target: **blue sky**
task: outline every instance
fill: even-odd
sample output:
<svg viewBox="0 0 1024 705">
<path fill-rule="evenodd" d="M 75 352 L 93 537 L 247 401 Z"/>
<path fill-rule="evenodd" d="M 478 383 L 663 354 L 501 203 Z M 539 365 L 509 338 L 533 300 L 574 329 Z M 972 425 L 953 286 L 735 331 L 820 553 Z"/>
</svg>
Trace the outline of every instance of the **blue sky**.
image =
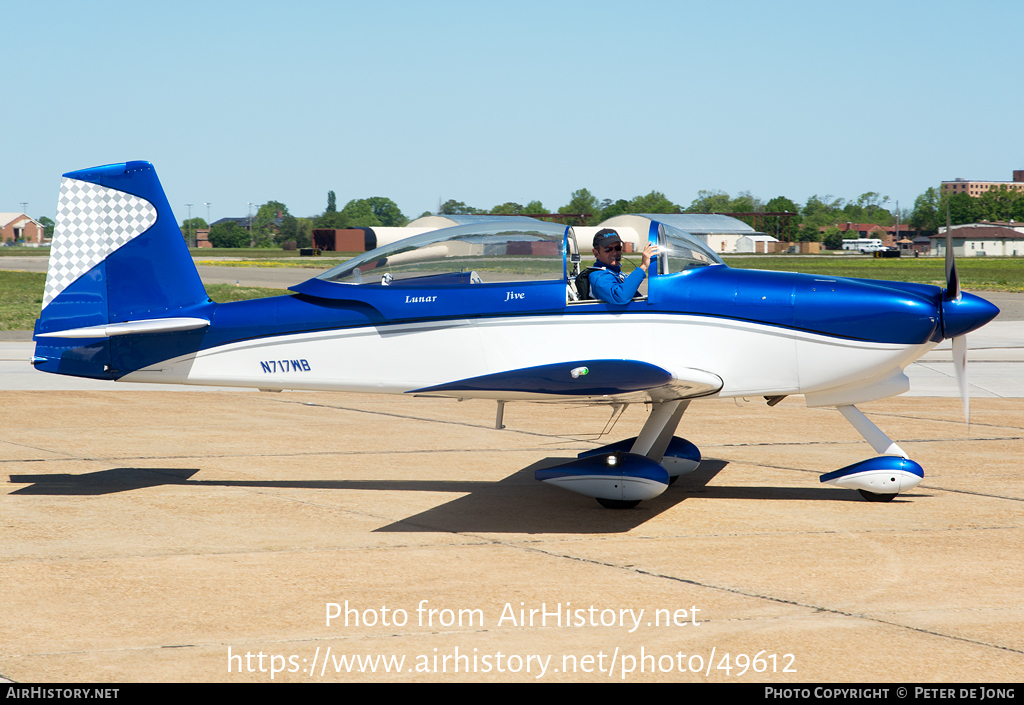
<svg viewBox="0 0 1024 705">
<path fill-rule="evenodd" d="M 566 204 L 574 190 L 585 187 L 600 199 L 631 198 L 657 189 L 685 208 L 701 190 L 749 191 L 765 201 L 782 194 L 801 204 L 812 194 L 850 199 L 874 190 L 907 207 L 928 187 L 958 177 L 1009 181 L 1013 169 L 1024 169 L 1024 100 L 1019 35 L 1024 18 L 1021 0 L 833 2 L 787 1 L 649 2 L 447 2 L 380 0 L 373 2 L 96 2 L 11 3 L 1 11 L 8 40 L 0 59 L 6 104 L 0 116 L 0 209 L 54 217 L 60 173 L 101 164 L 144 158 L 155 164 L 179 223 L 193 202 L 192 215 L 219 217 L 246 215 L 249 202 L 283 201 L 299 217 L 323 212 L 328 189 L 336 191 L 339 207 L 352 198 L 389 196 L 412 218 L 450 198 L 484 209 L 508 201 L 541 200 L 550 210 Z"/>
</svg>

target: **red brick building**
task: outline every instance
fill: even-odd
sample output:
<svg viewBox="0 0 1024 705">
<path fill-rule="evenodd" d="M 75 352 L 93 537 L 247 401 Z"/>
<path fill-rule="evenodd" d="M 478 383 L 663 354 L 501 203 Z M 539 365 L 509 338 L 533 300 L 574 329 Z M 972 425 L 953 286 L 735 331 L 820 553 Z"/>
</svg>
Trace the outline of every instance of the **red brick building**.
<svg viewBox="0 0 1024 705">
<path fill-rule="evenodd" d="M 45 229 L 42 224 L 23 213 L 0 213 L 0 239 L 4 242 L 20 240 L 27 244 L 40 245 L 44 244 Z"/>
</svg>

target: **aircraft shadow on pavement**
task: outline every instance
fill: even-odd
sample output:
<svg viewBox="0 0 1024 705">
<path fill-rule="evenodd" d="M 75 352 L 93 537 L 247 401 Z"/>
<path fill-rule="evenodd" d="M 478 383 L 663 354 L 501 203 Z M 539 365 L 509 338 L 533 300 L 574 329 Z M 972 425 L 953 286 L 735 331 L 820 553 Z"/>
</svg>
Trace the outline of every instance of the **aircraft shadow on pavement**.
<svg viewBox="0 0 1024 705">
<path fill-rule="evenodd" d="M 696 471 L 682 477 L 663 494 L 630 510 L 605 510 L 593 499 L 541 483 L 534 479 L 534 471 L 568 462 L 572 458 L 545 458 L 497 482 L 445 480 L 361 480 L 231 481 L 190 479 L 201 470 L 197 468 L 116 468 L 84 474 L 10 475 L 10 483 L 32 483 L 9 494 L 40 495 L 94 496 L 168 485 L 196 487 L 231 487 L 379 491 L 448 492 L 463 495 L 448 502 L 377 529 L 381 532 L 591 533 L 612 533 L 629 531 L 689 498 L 827 501 L 863 501 L 856 492 L 828 487 L 817 488 L 712 486 L 708 485 L 727 465 L 728 461 L 706 458 Z"/>
<path fill-rule="evenodd" d="M 201 470 L 197 468 L 188 469 L 170 468 L 116 468 L 77 475 L 67 474 L 23 475 L 9 475 L 10 483 L 32 483 L 31 485 L 11 492 L 12 495 L 75 495 L 90 496 L 116 493 L 166 485 L 193 484 L 188 479 Z"/>
</svg>

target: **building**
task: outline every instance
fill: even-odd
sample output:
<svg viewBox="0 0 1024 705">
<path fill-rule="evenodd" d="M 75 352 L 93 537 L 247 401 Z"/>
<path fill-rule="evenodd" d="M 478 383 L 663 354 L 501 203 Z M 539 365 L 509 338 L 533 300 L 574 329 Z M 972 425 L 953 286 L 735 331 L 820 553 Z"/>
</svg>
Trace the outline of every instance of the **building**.
<svg viewBox="0 0 1024 705">
<path fill-rule="evenodd" d="M 623 243 L 624 253 L 642 252 L 647 241 L 648 230 L 644 231 L 643 238 L 631 227 L 619 225 L 615 229 Z M 573 230 L 579 250 L 584 256 L 589 256 L 593 249 L 593 241 L 596 233 L 609 226 L 602 225 L 598 226 L 573 226 Z"/>
<path fill-rule="evenodd" d="M 941 193 L 951 195 L 959 193 L 966 193 L 973 197 L 979 197 L 988 191 L 1004 188 L 1008 190 L 1024 193 L 1024 170 L 1013 170 L 1013 181 L 981 181 L 958 178 L 953 181 L 941 181 Z"/>
<path fill-rule="evenodd" d="M 210 229 L 218 225 L 228 223 L 233 223 L 247 230 L 251 230 L 252 222 L 256 220 L 257 215 L 238 217 L 224 217 L 210 224 Z M 278 210 L 275 217 L 270 223 L 270 227 L 274 232 L 278 232 L 283 222 L 283 211 Z"/>
<path fill-rule="evenodd" d="M 929 255 L 931 252 L 931 238 L 927 236 L 922 235 L 913 239 L 912 249 L 914 256 L 923 255 Z"/>
<path fill-rule="evenodd" d="M 1024 233 L 1024 223 L 1011 220 L 1009 221 L 984 221 L 977 223 L 972 223 L 957 225 L 954 229 L 962 228 L 981 227 L 993 227 L 1008 228 L 1019 232 Z M 946 228 L 943 226 L 937 230 L 940 235 L 945 233 Z"/>
<path fill-rule="evenodd" d="M 775 236 L 756 234 L 742 236 L 738 239 L 735 252 L 740 253 L 772 253 L 781 251 L 781 243 Z"/>
<path fill-rule="evenodd" d="M 228 223 L 232 223 L 245 229 L 250 230 L 251 220 L 249 217 L 224 217 L 210 224 L 211 229 L 215 226 Z"/>
<path fill-rule="evenodd" d="M 1024 256 L 1024 232 L 1018 229 L 980 224 L 952 227 L 951 232 L 954 254 L 958 257 L 987 256 Z M 942 233 L 932 236 L 931 251 L 939 257 L 944 257 L 946 249 L 946 234 Z"/>
<path fill-rule="evenodd" d="M 402 227 L 388 227 L 384 226 L 364 227 L 342 229 L 318 228 L 312 229 L 313 247 L 323 251 L 342 252 L 356 252 L 369 251 L 396 241 L 438 229 L 437 227 L 408 226 Z"/>
<path fill-rule="evenodd" d="M 599 226 L 611 228 L 628 227 L 639 233 L 647 233 L 652 219 L 661 222 L 693 235 L 717 253 L 735 253 L 740 237 L 752 235 L 764 235 L 742 221 L 732 217 L 718 214 L 631 214 L 616 216 L 602 222 Z"/>
<path fill-rule="evenodd" d="M 0 242 L 15 242 L 20 241 L 27 245 L 37 247 L 44 244 L 45 234 L 45 227 L 36 220 L 23 213 L 0 213 Z"/>
</svg>

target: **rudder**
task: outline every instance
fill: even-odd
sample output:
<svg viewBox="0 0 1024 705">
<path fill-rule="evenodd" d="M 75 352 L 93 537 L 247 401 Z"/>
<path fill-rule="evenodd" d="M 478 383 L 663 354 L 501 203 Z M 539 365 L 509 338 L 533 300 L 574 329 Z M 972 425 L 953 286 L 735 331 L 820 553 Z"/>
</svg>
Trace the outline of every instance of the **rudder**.
<svg viewBox="0 0 1024 705">
<path fill-rule="evenodd" d="M 117 333 L 103 332 L 106 325 L 145 321 L 152 327 L 157 320 L 209 320 L 204 310 L 211 305 L 152 164 L 137 161 L 98 167 L 68 173 L 63 176 L 41 314 L 35 329 L 37 347 L 34 362 L 39 370 L 111 379 L 109 336 Z M 88 334 L 93 329 L 100 331 L 95 337 Z M 53 335 L 67 331 L 67 337 Z"/>
</svg>

